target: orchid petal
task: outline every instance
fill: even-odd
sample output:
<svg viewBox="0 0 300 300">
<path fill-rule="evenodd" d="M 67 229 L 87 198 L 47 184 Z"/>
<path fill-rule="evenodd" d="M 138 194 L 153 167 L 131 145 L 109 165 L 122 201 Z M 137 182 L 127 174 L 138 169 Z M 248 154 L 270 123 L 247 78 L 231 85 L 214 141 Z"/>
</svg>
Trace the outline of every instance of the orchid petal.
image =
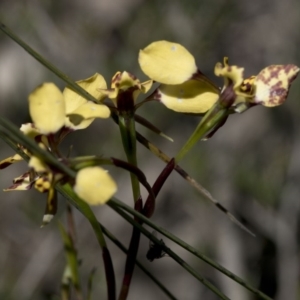
<svg viewBox="0 0 300 300">
<path fill-rule="evenodd" d="M 177 112 L 186 113 L 204 113 L 210 109 L 215 103 L 218 100 L 219 96 L 216 92 L 205 83 L 200 81 L 193 80 L 189 80 L 182 84 L 178 85 L 161 85 L 157 91 L 158 99 L 168 108 L 173 110 Z"/>
<path fill-rule="evenodd" d="M 74 190 L 78 195 L 83 200 L 92 205 L 96 205 L 103 204 L 109 200 L 117 191 L 117 186 L 115 182 L 112 178 L 107 171 L 99 167 L 89 167 L 82 169 L 77 173 L 75 187 L 74 185 Z"/>
<path fill-rule="evenodd" d="M 166 41 L 158 41 L 150 44 L 144 49 L 139 51 L 139 63 L 142 70 L 148 77 L 158 82 L 165 84 L 180 84 L 186 81 L 192 77 L 198 70 L 196 65 L 195 60 L 188 50 L 179 44 Z"/>
<path fill-rule="evenodd" d="M 255 96 L 252 102 L 263 105 L 268 107 L 272 107 L 280 105 L 285 101 L 288 95 L 289 89 L 292 82 L 297 76 L 300 69 L 294 65 L 291 64 L 287 65 L 272 65 L 267 67 L 260 72 L 257 76 L 254 83 L 255 89 Z"/>
<path fill-rule="evenodd" d="M 65 104 L 62 93 L 55 84 L 51 83 L 44 83 L 33 91 L 29 96 L 29 109 L 31 117 L 35 126 L 39 132 L 46 135 L 48 134 L 57 132 L 64 124 L 65 114 Z"/>
</svg>

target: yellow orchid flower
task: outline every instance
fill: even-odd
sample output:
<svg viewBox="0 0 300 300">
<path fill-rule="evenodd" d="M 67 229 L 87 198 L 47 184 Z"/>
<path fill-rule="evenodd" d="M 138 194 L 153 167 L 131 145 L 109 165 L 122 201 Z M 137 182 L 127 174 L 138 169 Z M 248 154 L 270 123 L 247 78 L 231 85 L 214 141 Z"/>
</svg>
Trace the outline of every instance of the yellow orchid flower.
<svg viewBox="0 0 300 300">
<path fill-rule="evenodd" d="M 110 115 L 110 111 L 105 105 L 97 104 L 87 100 L 70 89 L 66 88 L 63 93 L 52 83 L 44 83 L 32 92 L 29 96 L 29 109 L 31 117 L 35 126 L 40 133 L 46 135 L 56 133 L 64 126 L 74 130 L 87 128 L 95 118 L 108 118 Z M 81 86 L 88 91 L 91 95 L 100 100 L 103 96 L 101 92 L 99 92 L 98 88 L 107 88 L 103 77 L 97 73 L 89 78 L 76 82 Z"/>
<path fill-rule="evenodd" d="M 235 111 L 240 112 L 252 105 L 260 104 L 267 107 L 272 107 L 280 105 L 285 101 L 288 95 L 289 89 L 292 82 L 297 76 L 300 69 L 296 66 L 291 64 L 285 65 L 271 65 L 265 68 L 256 76 L 252 76 L 245 79 L 243 77 L 244 69 L 236 66 L 232 66 L 228 64 L 228 58 L 224 57 L 224 67 L 221 63 L 217 63 L 215 67 L 215 75 L 224 77 L 224 86 L 221 92 L 221 95 L 229 85 L 232 84 L 235 95 L 235 99 L 232 105 L 235 109 Z"/>
<path fill-rule="evenodd" d="M 196 65 L 193 56 L 182 45 L 166 41 L 156 41 L 139 52 L 139 63 L 142 70 L 145 74 L 153 80 L 161 83 L 153 98 L 163 103 L 166 107 L 177 112 L 198 114 L 207 112 L 216 102 L 229 86 L 232 86 L 234 92 L 232 96 L 232 106 L 236 112 L 241 112 L 253 105 L 260 104 L 270 107 L 282 104 L 287 97 L 291 82 L 295 79 L 299 71 L 298 67 L 294 65 L 272 65 L 264 69 L 256 76 L 244 79 L 244 68 L 229 65 L 227 57 L 224 60 L 224 67 L 221 63 L 217 63 L 214 75 L 224 77 L 224 86 L 221 91 L 208 79 L 200 72 Z"/>
<path fill-rule="evenodd" d="M 66 108 L 65 112 L 66 116 L 64 125 L 69 128 L 73 130 L 85 129 L 93 122 L 95 118 L 108 118 L 110 115 L 110 111 L 107 106 L 100 103 L 106 96 L 103 90 L 107 88 L 105 80 L 99 73 L 95 73 L 94 75 L 86 79 L 75 82 L 84 89 L 95 98 L 99 100 L 99 104 L 89 101 L 75 92 L 68 88 L 65 88 L 63 92 Z"/>
<path fill-rule="evenodd" d="M 47 199 L 45 212 L 43 216 L 42 223 L 41 228 L 49 223 L 50 223 L 56 213 L 57 209 L 57 191 L 55 190 L 55 186 L 60 180 L 64 178 L 64 175 L 58 172 L 53 172 L 50 167 L 39 158 L 35 156 L 31 156 L 28 165 L 34 173 L 34 178 L 31 183 L 32 186 L 34 184 L 35 189 L 41 193 L 47 193 Z"/>
<path fill-rule="evenodd" d="M 29 110 L 33 123 L 23 124 L 20 129 L 24 134 L 36 141 L 44 150 L 49 151 L 56 155 L 60 156 L 56 147 L 60 142 L 63 135 L 59 134 L 59 138 L 55 139 L 53 135 L 65 126 L 66 131 L 82 129 L 88 127 L 95 118 L 107 118 L 111 115 L 108 107 L 100 103 L 106 95 L 101 91 L 107 87 L 104 78 L 98 73 L 86 79 L 76 82 L 100 102 L 97 104 L 87 100 L 67 87 L 62 93 L 54 83 L 44 83 L 34 90 L 29 96 Z M 30 170 L 13 180 L 13 185 L 3 191 L 29 190 L 34 186 L 39 192 L 47 193 L 47 201 L 46 210 L 43 220 L 43 225 L 49 223 L 56 211 L 57 198 L 55 188 L 55 184 L 65 178 L 65 175 L 52 169 L 41 159 L 31 154 L 28 150 L 21 146 L 19 146 L 22 151 L 27 154 L 30 158 L 28 165 Z M 0 161 L 0 169 L 3 169 L 16 162 L 24 160 L 19 154 L 15 155 Z"/>
<path fill-rule="evenodd" d="M 120 72 L 119 70 L 113 77 L 111 81 L 111 85 L 110 89 L 102 90 L 103 93 L 110 99 L 111 99 L 114 104 L 118 109 L 123 110 L 131 109 L 134 107 L 136 100 L 140 93 L 147 93 L 150 89 L 154 81 L 150 80 L 144 82 L 140 82 L 140 80 L 132 74 L 126 71 Z"/>
<path fill-rule="evenodd" d="M 35 125 L 31 123 L 21 124 L 20 131 L 22 132 L 29 137 L 33 139 L 37 138 L 36 137 L 41 135 L 34 126 Z M 22 161 L 23 161 L 23 158 L 18 154 L 16 154 L 12 156 L 7 158 L 0 161 L 0 169 L 3 169 L 11 165 L 12 164 Z M 19 145 L 20 150 L 21 150 L 26 154 L 29 156 L 30 154 L 27 149 Z M 45 143 L 46 143 L 46 141 L 42 141 Z"/>
<path fill-rule="evenodd" d="M 139 51 L 139 63 L 142 70 L 148 77 L 157 82 L 161 83 L 154 97 L 161 102 L 168 108 L 177 112 L 188 113 L 204 113 L 218 100 L 219 94 L 219 89 L 211 83 L 206 81 L 204 76 L 198 69 L 194 58 L 190 52 L 181 45 L 176 43 L 165 41 L 158 41 L 152 43 L 144 49 Z"/>
</svg>

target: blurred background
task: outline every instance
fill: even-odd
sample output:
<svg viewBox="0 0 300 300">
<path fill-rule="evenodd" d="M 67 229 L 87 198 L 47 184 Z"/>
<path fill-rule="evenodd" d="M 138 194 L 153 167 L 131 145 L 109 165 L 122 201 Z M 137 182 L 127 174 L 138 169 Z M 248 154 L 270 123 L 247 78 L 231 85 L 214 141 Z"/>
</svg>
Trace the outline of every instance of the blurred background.
<svg viewBox="0 0 300 300">
<path fill-rule="evenodd" d="M 199 143 L 181 163 L 182 167 L 212 193 L 215 197 L 256 234 L 256 239 L 241 230 L 175 173 L 171 175 L 158 197 L 153 221 L 184 240 L 267 294 L 276 300 L 299 299 L 299 244 L 300 152 L 300 83 L 298 78 L 292 86 L 288 101 L 282 106 L 271 109 L 257 106 L 243 114 L 233 115 L 211 140 Z M 109 81 L 116 71 L 126 70 L 145 80 L 137 62 L 138 51 L 157 39 L 181 43 L 194 55 L 200 70 L 221 86 L 221 80 L 213 75 L 214 64 L 229 55 L 230 63 L 245 67 L 246 75 L 254 75 L 270 64 L 300 64 L 300 1 L 293 0 L 240 1 L 236 0 L 186 1 L 105 0 L 67 1 L 1 0 L 0 5 L 0 19 L 38 52 L 75 80 L 86 78 L 99 71 Z M 61 198 L 58 214 L 50 225 L 40 230 L 46 196 L 33 191 L 1 193 L 0 212 L 0 299 L 58 299 L 61 278 L 65 262 L 62 242 L 58 230 L 57 221 L 65 222 L 65 201 Z M 63 89 L 64 83 L 32 58 L 21 48 L 1 32 L 0 37 L 0 112 L 18 126 L 30 120 L 27 104 L 27 96 L 37 85 L 50 80 Z M 175 155 L 198 124 L 200 117 L 182 115 L 169 111 L 158 103 L 148 103 L 139 110 L 139 114 L 148 119 L 174 139 L 174 144 L 137 125 L 139 131 L 170 156 Z M 167 257 L 150 262 L 145 258 L 150 242 L 142 236 L 138 258 L 180 299 L 200 299 L 213 300 L 217 298 L 171 259 Z M 117 126 L 110 120 L 97 120 L 87 130 L 70 135 L 63 144 L 65 152 L 72 143 L 74 155 L 100 154 L 125 159 Z M 82 263 L 81 268 L 82 284 L 86 286 L 89 273 L 96 266 L 93 299 L 106 299 L 106 290 L 101 253 L 95 237 L 87 221 L 75 210 L 78 250 Z M 247 300 L 258 299 L 245 289 L 164 238 L 166 244 L 233 300 Z M 99 220 L 128 247 L 132 227 L 108 207 L 93 208 Z M 167 299 L 165 295 L 136 267 L 128 299 Z M 139 144 L 139 163 L 151 185 L 165 165 Z M 126 172 L 110 169 L 119 186 L 117 197 L 132 205 L 129 176 Z M 0 189 L 10 186 L 13 178 L 26 171 L 26 163 L 21 163 L 0 171 Z M 123 275 L 125 256 L 113 245 L 109 243 L 115 269 L 118 289 Z M 0 140 L 0 159 L 10 156 L 14 152 Z"/>
</svg>

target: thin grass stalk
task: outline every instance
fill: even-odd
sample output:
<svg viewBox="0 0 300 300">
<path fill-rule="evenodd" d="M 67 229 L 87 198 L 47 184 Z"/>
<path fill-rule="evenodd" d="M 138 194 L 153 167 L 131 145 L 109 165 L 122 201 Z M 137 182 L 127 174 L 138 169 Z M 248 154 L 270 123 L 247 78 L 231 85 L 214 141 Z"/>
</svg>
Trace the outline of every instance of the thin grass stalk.
<svg viewBox="0 0 300 300">
<path fill-rule="evenodd" d="M 42 64 L 44 66 L 56 75 L 61 79 L 71 88 L 79 94 L 85 98 L 93 102 L 98 103 L 100 102 L 81 87 L 73 80 L 66 75 L 60 70 L 44 58 L 20 38 L 10 29 L 4 24 L 0 22 L 0 30 L 4 32 L 7 35 L 26 51 L 29 54 Z"/>
<path fill-rule="evenodd" d="M 55 188 L 68 199 L 73 199 L 72 203 L 75 207 L 80 208 L 80 210 L 90 223 L 93 229 L 102 250 L 102 254 L 104 262 L 108 293 L 108 299 L 113 300 L 115 299 L 115 290 L 116 288 L 114 271 L 111 257 L 104 238 L 99 224 L 89 205 L 80 199 L 74 192 L 72 188 L 68 185 L 61 186 L 58 183 Z M 64 165 L 49 153 L 42 149 L 32 140 L 25 135 L 12 123 L 4 118 L 0 117 L 0 132 L 2 139 L 15 149 L 26 160 L 28 160 L 28 156 L 21 151 L 20 152 L 15 144 L 13 147 L 13 141 L 22 144 L 32 152 L 37 154 L 40 158 L 72 178 L 76 178 L 76 173 L 68 167 Z"/>
<path fill-rule="evenodd" d="M 242 279 L 233 273 L 216 262 L 212 260 L 205 255 L 200 253 L 199 251 L 182 240 L 165 229 L 157 225 L 148 219 L 148 218 L 132 209 L 131 207 L 113 197 L 107 204 L 110 206 L 112 202 L 112 204 L 117 206 L 123 209 L 127 212 L 142 220 L 146 224 L 152 228 L 168 238 L 180 246 L 199 258 L 210 265 L 214 268 L 221 272 L 250 291 L 261 299 L 267 300 L 271 300 L 273 299 L 266 295 L 264 293 L 253 287 L 247 283 Z"/>
<path fill-rule="evenodd" d="M 195 270 L 181 258 L 172 251 L 172 250 L 161 244 L 159 240 L 142 226 L 121 209 L 115 204 L 112 202 L 110 202 L 109 206 L 125 219 L 127 221 L 133 225 L 136 228 L 147 237 L 155 243 L 161 245 L 163 251 L 171 257 L 189 273 L 219 297 L 220 299 L 227 300 L 231 300 L 211 283 L 203 277 Z"/>
<path fill-rule="evenodd" d="M 158 286 L 169 298 L 173 300 L 177 300 L 177 299 L 163 284 L 146 269 L 146 267 L 137 260 L 135 262 L 138 267 Z M 102 225 L 101 226 L 102 230 L 105 235 L 120 249 L 126 254 L 128 253 L 128 251 L 124 245 L 107 229 Z"/>
</svg>

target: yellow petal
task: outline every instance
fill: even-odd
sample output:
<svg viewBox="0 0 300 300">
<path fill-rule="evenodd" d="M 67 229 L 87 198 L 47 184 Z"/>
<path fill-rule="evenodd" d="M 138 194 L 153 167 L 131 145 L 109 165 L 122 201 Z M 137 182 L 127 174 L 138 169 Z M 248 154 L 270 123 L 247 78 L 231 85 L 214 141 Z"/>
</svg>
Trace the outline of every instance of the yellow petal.
<svg viewBox="0 0 300 300">
<path fill-rule="evenodd" d="M 142 83 L 141 82 L 142 88 L 143 89 L 141 89 L 143 93 L 147 93 L 151 88 L 153 84 L 153 80 L 148 80 L 146 81 Z"/>
<path fill-rule="evenodd" d="M 33 139 L 34 138 L 39 135 L 41 135 L 41 134 L 35 127 L 33 123 L 26 123 L 21 125 L 20 129 L 24 134 Z"/>
<path fill-rule="evenodd" d="M 3 191 L 7 192 L 8 191 L 21 191 L 28 190 L 30 189 L 32 185 L 32 181 L 30 181 L 30 175 L 28 171 L 27 173 L 23 174 L 22 175 L 18 177 L 13 180 L 13 185 L 8 188 L 3 190 Z"/>
<path fill-rule="evenodd" d="M 39 132 L 46 135 L 50 133 L 54 133 L 58 131 L 64 124 L 65 116 L 65 105 L 62 93 L 53 83 L 44 83 L 33 91 L 29 96 L 29 109 L 31 117 L 35 126 Z"/>
<path fill-rule="evenodd" d="M 65 126 L 73 130 L 79 130 L 84 129 L 90 126 L 94 119 L 91 119 L 85 120 L 79 115 L 70 115 L 68 119 L 65 123 L 66 124 Z"/>
<path fill-rule="evenodd" d="M 47 165 L 41 160 L 37 157 L 36 156 L 32 156 L 29 161 L 28 166 L 32 168 L 37 172 L 46 172 L 48 169 Z"/>
<path fill-rule="evenodd" d="M 107 87 L 105 80 L 102 75 L 98 74 L 100 73 L 95 73 L 94 75 L 86 79 L 81 80 L 76 82 L 76 83 L 84 89 L 95 98 L 100 101 L 103 100 L 103 97 L 107 97 L 101 89 L 106 89 Z M 63 92 L 64 97 L 66 105 L 66 114 L 70 114 L 71 113 L 78 108 L 78 107 L 87 102 L 87 100 L 72 90 L 68 88 L 65 88 Z"/>
<path fill-rule="evenodd" d="M 3 169 L 9 166 L 10 166 L 10 165 L 23 160 L 23 158 L 18 154 L 14 154 L 16 155 L 7 158 L 1 161 L 0 162 L 0 169 Z"/>
<path fill-rule="evenodd" d="M 107 106 L 100 104 L 96 104 L 90 101 L 89 101 L 77 108 L 77 109 L 67 116 L 66 125 L 66 126 L 75 130 L 82 129 L 83 129 L 89 126 L 95 118 L 108 118 L 110 115 L 110 111 Z M 86 120 L 90 121 L 88 122 L 82 122 Z"/>
<path fill-rule="evenodd" d="M 126 71 L 121 72 L 119 71 L 112 77 L 111 89 L 116 89 L 114 88 L 120 89 L 124 91 L 132 87 L 136 87 L 139 89 L 141 88 L 141 84 L 139 80 L 137 77 L 130 73 Z"/>
<path fill-rule="evenodd" d="M 158 90 L 159 100 L 168 108 L 178 112 L 187 113 L 203 113 L 209 110 L 214 104 L 218 100 L 219 96 L 212 88 L 203 82 L 194 80 L 190 80 L 180 85 L 161 85 Z"/>
<path fill-rule="evenodd" d="M 6 189 L 3 189 L 3 192 L 21 191 L 29 191 L 27 190 L 31 189 L 32 183 L 30 180 L 29 174 L 28 176 L 24 177 L 23 178 L 23 179 L 16 182 L 14 182 L 14 184 Z"/>
<path fill-rule="evenodd" d="M 252 102 L 266 106 L 271 107 L 279 105 L 283 103 L 286 99 L 288 95 L 289 89 L 292 82 L 297 76 L 299 72 L 299 68 L 297 66 L 289 64 L 290 65 L 272 65 L 267 67 L 260 72 L 257 76 L 254 83 L 255 89 L 255 96 Z"/>
<path fill-rule="evenodd" d="M 184 82 L 191 78 L 193 74 L 197 73 L 197 68 L 194 57 L 193 57 L 188 50 L 179 44 L 166 41 L 158 41 L 150 44 L 144 49 L 139 51 L 139 63 L 142 70 L 148 77 L 158 82 L 165 84 L 179 84 Z"/>
<path fill-rule="evenodd" d="M 49 191 L 51 187 L 51 175 L 50 178 L 47 176 L 40 176 L 35 182 L 34 186 L 39 192 L 44 193 Z"/>
<path fill-rule="evenodd" d="M 74 190 L 78 195 L 81 199 L 92 205 L 104 204 L 106 202 L 115 194 L 117 190 L 117 186 L 115 182 L 112 178 L 107 171 L 99 167 L 88 167 L 83 169 L 82 169 L 77 173 L 75 185 Z"/>
<path fill-rule="evenodd" d="M 244 68 L 243 68 L 236 66 L 229 66 L 228 63 L 228 59 L 226 56 L 224 59 L 224 68 L 221 63 L 217 63 L 214 71 L 216 76 L 223 77 L 225 82 L 224 86 L 228 86 L 230 80 L 231 82 L 232 80 L 235 89 L 239 87 L 242 83 L 244 79 L 243 78 Z"/>
</svg>

